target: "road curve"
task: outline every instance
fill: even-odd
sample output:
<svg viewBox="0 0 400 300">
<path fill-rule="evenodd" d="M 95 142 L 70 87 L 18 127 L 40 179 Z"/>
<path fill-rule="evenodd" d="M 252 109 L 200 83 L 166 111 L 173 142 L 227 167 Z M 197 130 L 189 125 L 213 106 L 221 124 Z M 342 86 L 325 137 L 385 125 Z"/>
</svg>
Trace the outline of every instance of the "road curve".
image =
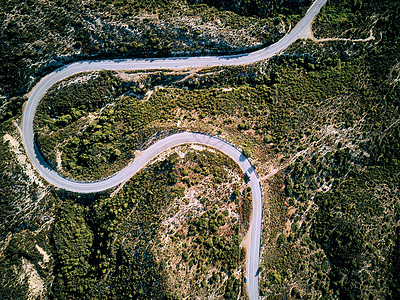
<svg viewBox="0 0 400 300">
<path fill-rule="evenodd" d="M 63 177 L 47 165 L 37 148 L 34 142 L 33 122 L 38 103 L 49 88 L 58 82 L 72 75 L 83 72 L 105 70 L 134 70 L 157 69 L 182 69 L 192 67 L 205 67 L 249 64 L 263 59 L 270 58 L 286 48 L 299 38 L 303 37 L 305 32 L 309 29 L 313 20 L 327 0 L 315 0 L 304 17 L 295 27 L 292 31 L 276 43 L 263 49 L 250 53 L 237 55 L 221 56 L 181 57 L 142 59 L 131 59 L 88 61 L 82 61 L 70 64 L 60 68 L 42 78 L 30 93 L 23 113 L 21 134 L 26 153 L 33 166 L 45 180 L 57 187 L 67 190 L 80 193 L 92 193 L 107 190 L 129 179 L 150 161 L 162 152 L 169 148 L 184 144 L 191 143 L 201 144 L 215 148 L 232 158 L 244 172 L 249 170 L 250 178 L 249 184 L 252 189 L 252 195 L 253 207 L 251 227 L 251 240 L 247 258 L 247 283 L 249 298 L 253 300 L 259 298 L 258 285 L 258 273 L 261 245 L 262 207 L 262 192 L 260 183 L 254 168 L 249 161 L 242 155 L 240 151 L 228 143 L 218 138 L 202 134 L 185 132 L 172 135 L 154 144 L 147 149 L 132 163 L 117 173 L 106 179 L 94 182 L 78 182 Z"/>
</svg>

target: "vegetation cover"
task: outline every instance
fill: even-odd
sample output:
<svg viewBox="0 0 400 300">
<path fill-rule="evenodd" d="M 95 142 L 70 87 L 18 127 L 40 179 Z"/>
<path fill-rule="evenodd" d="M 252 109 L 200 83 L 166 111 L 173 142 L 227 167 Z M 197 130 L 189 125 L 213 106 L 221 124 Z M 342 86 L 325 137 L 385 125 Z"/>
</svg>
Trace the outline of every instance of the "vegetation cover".
<svg viewBox="0 0 400 300">
<path fill-rule="evenodd" d="M 183 198 L 188 177 L 191 185 L 199 185 L 194 181 L 213 184 L 227 180 L 225 166 L 237 171 L 237 167 L 228 159 L 205 150 L 198 154 L 190 152 L 181 160 L 177 154 L 171 155 L 163 161 L 155 163 L 126 184 L 121 192 L 112 198 L 103 195 L 86 198 L 80 196 L 78 204 L 75 196 L 67 194 L 57 195 L 63 200 L 58 207 L 52 233 L 54 255 L 57 262 L 54 271 L 55 276 L 49 296 L 56 298 L 121 299 L 129 298 L 152 299 L 175 299 L 183 297 L 181 283 L 176 286 L 167 284 L 175 281 L 177 274 L 170 271 L 172 267 L 187 268 L 183 271 L 185 282 L 190 279 L 186 297 L 195 297 L 206 292 L 218 281 L 218 292 L 230 299 L 235 299 L 240 292 L 242 277 L 237 277 L 236 272 L 244 267 L 244 256 L 239 247 L 245 223 L 230 215 L 229 211 L 223 208 L 226 204 L 221 198 L 211 193 L 200 198 L 202 204 L 189 217 L 183 218 L 182 227 L 166 221 L 180 211 L 179 207 L 171 208 L 172 204 L 181 206 L 194 200 Z M 238 195 L 231 205 L 233 211 L 242 215 L 240 203 L 249 197 L 244 191 L 244 196 Z M 215 170 L 208 176 L 208 164 L 216 165 Z M 243 215 L 243 219 L 248 221 L 249 215 Z M 238 184 L 239 189 L 243 189 L 242 184 Z M 169 211 L 173 215 L 169 216 L 165 211 Z M 169 240 L 167 245 L 163 239 Z"/>
<path fill-rule="evenodd" d="M 159 71 L 120 73 L 107 72 L 78 75 L 50 91 L 43 100 L 35 121 L 39 145 L 54 167 L 58 166 L 56 148 L 62 150 L 61 167 L 65 175 L 77 178 L 101 178 L 105 169 L 113 172 L 126 164 L 141 149 L 160 137 L 152 134 L 162 131 L 167 134 L 179 130 L 199 131 L 222 136 L 250 153 L 262 181 L 265 201 L 260 276 L 260 293 L 271 298 L 382 299 L 398 299 L 399 291 L 399 101 L 399 2 L 385 1 L 329 1 L 314 25 L 316 37 L 345 38 L 349 40 L 299 41 L 278 57 L 252 66 L 217 68 L 183 72 Z M 243 296 L 243 255 L 238 244 L 246 230 L 246 220 L 229 212 L 234 206 L 244 217 L 250 212 L 249 191 L 243 186 L 233 187 L 214 199 L 207 195 L 231 179 L 224 170 L 213 167 L 224 165 L 222 160 L 188 152 L 183 160 L 174 155 L 137 176 L 147 187 L 139 186 L 134 177 L 112 199 L 108 194 L 86 197 L 53 191 L 34 203 L 55 203 L 55 220 L 32 239 L 44 222 L 39 212 L 31 221 L 26 214 L 9 222 L 10 211 L 20 211 L 17 200 L 19 191 L 1 201 L 6 228 L 14 224 L 12 237 L 5 228 L 2 238 L 5 242 L 1 258 L 2 294 L 23 297 L 31 287 L 27 281 L 17 282 L 15 270 L 29 261 L 49 283 L 48 292 L 55 298 L 65 294 L 80 298 L 83 293 L 96 297 L 128 292 L 121 285 L 131 286 L 132 297 L 141 298 L 140 291 L 159 297 L 185 297 L 216 289 L 221 297 Z M 35 189 L 33 185 L 23 186 L 26 175 L 16 178 L 17 164 L 9 140 L 1 147 L 5 181 L 14 179 L 29 196 Z M 202 213 L 190 216 L 176 226 L 160 227 L 160 223 L 173 216 L 178 206 L 184 208 L 191 203 L 202 203 Z M 188 275 L 199 289 L 186 288 L 175 296 L 171 287 L 183 286 L 179 280 L 171 280 L 170 273 Z M 52 253 L 55 263 L 48 263 L 48 274 L 40 265 L 44 258 L 37 251 L 36 244 Z M 3 136 L 15 130 L 13 123 L 19 116 L 11 111 L 3 128 Z M 183 192 L 182 185 L 186 190 L 201 191 L 193 202 Z M 208 273 L 200 265 L 219 267 L 218 272 Z M 203 190 L 200 183 L 206 181 L 202 175 L 215 180 Z M 127 216 L 129 209 L 140 209 L 140 213 Z M 164 263 L 158 259 L 167 253 L 171 256 Z M 190 169 L 185 168 L 186 159 L 190 160 Z M 342 36 L 340 28 L 350 28 Z M 132 148 L 126 148 L 126 140 L 131 142 Z M 228 228 L 229 238 L 222 238 Z M 373 39 L 366 39 L 372 30 Z"/>
<path fill-rule="evenodd" d="M 299 16 L 299 11 L 288 10 L 287 2 L 264 3 L 262 11 L 255 12 L 255 2 L 243 2 L 238 10 L 231 11 L 219 10 L 210 5 L 183 0 L 166 0 L 138 1 L 134 0 L 114 1 L 100 1 L 96 0 L 84 1 L 63 1 L 53 0 L 49 1 L 31 0 L 27 1 L 1 0 L 0 6 L 0 88 L 1 104 L 9 103 L 10 98 L 27 93 L 37 80 L 47 73 L 67 63 L 79 60 L 100 58 L 144 57 L 199 54 L 206 53 L 227 53 L 241 51 L 275 41 L 281 37 L 293 21 L 291 15 Z M 291 4 L 290 8 L 305 7 L 304 2 Z M 221 1 L 221 9 L 227 2 Z"/>
<path fill-rule="evenodd" d="M 219 0 L 215 1 L 205 0 L 191 0 L 187 1 L 194 4 L 203 3 L 214 6 L 220 9 L 230 10 L 242 15 L 257 15 L 261 17 L 272 14 L 291 15 L 301 14 L 305 12 L 306 8 L 309 6 L 312 1 L 306 0 L 286 0 L 282 1 L 274 0 L 257 0 L 243 1 L 235 0 L 231 1 L 227 0 Z"/>
<path fill-rule="evenodd" d="M 337 40 L 323 44 L 299 42 L 287 51 L 288 55 L 271 60 L 268 66 L 261 64 L 248 67 L 214 68 L 193 74 L 174 74 L 155 71 L 143 76 L 141 80 L 128 80 L 135 94 L 127 95 L 125 91 L 113 98 L 116 107 L 104 109 L 99 119 L 119 118 L 118 124 L 125 124 L 122 132 L 137 120 L 140 128 L 149 128 L 140 132 L 144 142 L 156 131 L 187 129 L 215 134 L 219 132 L 240 145 L 250 147 L 258 160 L 257 169 L 260 175 L 266 174 L 265 166 L 270 160 L 280 170 L 274 178 L 266 180 L 269 201 L 264 208 L 271 213 L 265 221 L 263 241 L 264 251 L 261 272 L 260 290 L 262 294 L 271 296 L 282 293 L 292 297 L 360 297 L 396 298 L 398 294 L 397 228 L 398 224 L 398 161 L 399 145 L 397 68 L 398 52 L 394 50 L 397 30 L 391 19 L 384 16 L 373 29 L 376 36 L 382 31 L 388 33 L 376 45 L 374 41 L 349 44 Z M 116 83 L 121 75 L 110 74 Z M 149 90 L 154 90 L 149 98 L 145 97 Z M 71 160 L 78 156 L 72 151 Z M 107 109 L 112 109 L 112 115 L 107 114 Z M 144 90 L 137 91 L 140 84 Z M 147 112 L 136 115 L 137 111 Z M 327 17 L 322 13 L 321 20 Z"/>
</svg>

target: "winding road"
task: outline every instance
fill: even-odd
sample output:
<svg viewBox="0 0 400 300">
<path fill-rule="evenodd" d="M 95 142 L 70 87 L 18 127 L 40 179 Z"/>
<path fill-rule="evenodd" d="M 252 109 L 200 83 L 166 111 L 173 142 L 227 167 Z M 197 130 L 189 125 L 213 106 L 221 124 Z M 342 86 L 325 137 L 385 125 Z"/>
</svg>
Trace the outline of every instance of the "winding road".
<svg viewBox="0 0 400 300">
<path fill-rule="evenodd" d="M 268 47 L 251 53 L 226 56 L 178 57 L 164 58 L 106 60 L 94 61 L 83 61 L 70 64 L 62 67 L 42 78 L 30 93 L 24 109 L 22 120 L 22 140 L 28 157 L 33 166 L 43 178 L 54 186 L 70 191 L 81 193 L 93 193 L 106 190 L 126 181 L 153 159 L 167 149 L 184 144 L 192 143 L 206 145 L 214 148 L 229 156 L 239 165 L 243 172 L 248 171 L 250 176 L 249 184 L 252 190 L 253 208 L 251 226 L 251 240 L 247 258 L 247 280 L 248 293 L 251 300 L 259 298 L 258 283 L 258 273 L 261 248 L 262 204 L 262 192 L 260 182 L 254 169 L 249 160 L 243 156 L 241 152 L 229 143 L 218 138 L 202 134 L 186 132 L 175 134 L 157 142 L 144 151 L 140 157 L 123 169 L 110 177 L 100 181 L 92 182 L 80 182 L 64 178 L 47 164 L 36 147 L 34 140 L 33 122 L 38 103 L 49 88 L 58 82 L 72 75 L 83 72 L 105 70 L 179 69 L 249 64 L 263 59 L 270 58 L 286 48 L 298 39 L 306 36 L 313 20 L 327 0 L 315 0 L 302 20 L 297 24 L 293 30 L 276 43 Z"/>
</svg>

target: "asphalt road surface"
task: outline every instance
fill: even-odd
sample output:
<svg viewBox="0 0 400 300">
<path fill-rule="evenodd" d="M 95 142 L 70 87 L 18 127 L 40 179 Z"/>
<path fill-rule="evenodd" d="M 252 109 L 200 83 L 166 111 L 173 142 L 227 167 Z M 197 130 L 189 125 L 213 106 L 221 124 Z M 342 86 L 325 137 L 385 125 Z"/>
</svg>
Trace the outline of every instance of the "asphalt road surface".
<svg viewBox="0 0 400 300">
<path fill-rule="evenodd" d="M 316 0 L 303 18 L 292 31 L 276 43 L 268 47 L 251 53 L 227 56 L 178 57 L 164 58 L 106 60 L 94 61 L 81 61 L 62 67 L 42 78 L 32 90 L 30 94 L 23 113 L 22 124 L 22 139 L 28 158 L 41 176 L 50 183 L 57 187 L 67 190 L 80 193 L 93 193 L 109 189 L 129 179 L 150 161 L 162 152 L 169 148 L 184 144 L 193 143 L 200 144 L 212 147 L 231 157 L 240 167 L 243 172 L 249 171 L 250 178 L 249 184 L 252 189 L 253 208 L 251 226 L 251 239 L 247 259 L 247 271 L 246 269 L 248 293 L 251 300 L 259 298 L 258 283 L 258 273 L 260 257 L 260 250 L 262 219 L 262 192 L 260 183 L 256 173 L 249 160 L 242 155 L 240 151 L 228 143 L 218 138 L 196 133 L 185 132 L 172 135 L 154 144 L 143 152 L 134 162 L 110 177 L 96 182 L 78 182 L 63 177 L 47 165 L 37 148 L 34 142 L 33 122 L 37 105 L 48 89 L 56 83 L 72 75 L 83 72 L 105 70 L 137 70 L 160 69 L 183 69 L 193 67 L 204 67 L 248 64 L 274 56 L 289 46 L 295 41 L 305 35 L 313 20 L 327 0 Z"/>
</svg>

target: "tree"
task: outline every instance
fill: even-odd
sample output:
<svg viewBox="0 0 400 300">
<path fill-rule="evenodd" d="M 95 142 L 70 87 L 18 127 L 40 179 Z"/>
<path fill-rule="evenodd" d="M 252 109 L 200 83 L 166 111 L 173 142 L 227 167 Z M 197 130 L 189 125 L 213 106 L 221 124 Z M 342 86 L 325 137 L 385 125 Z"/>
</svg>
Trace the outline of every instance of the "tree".
<svg viewBox="0 0 400 300">
<path fill-rule="evenodd" d="M 249 148 L 245 147 L 244 149 L 243 147 L 242 153 L 244 156 L 248 158 L 251 157 L 251 150 Z"/>
<path fill-rule="evenodd" d="M 114 149 L 112 154 L 114 154 L 112 155 L 116 158 L 120 156 L 121 155 L 121 151 L 118 149 Z"/>
</svg>

